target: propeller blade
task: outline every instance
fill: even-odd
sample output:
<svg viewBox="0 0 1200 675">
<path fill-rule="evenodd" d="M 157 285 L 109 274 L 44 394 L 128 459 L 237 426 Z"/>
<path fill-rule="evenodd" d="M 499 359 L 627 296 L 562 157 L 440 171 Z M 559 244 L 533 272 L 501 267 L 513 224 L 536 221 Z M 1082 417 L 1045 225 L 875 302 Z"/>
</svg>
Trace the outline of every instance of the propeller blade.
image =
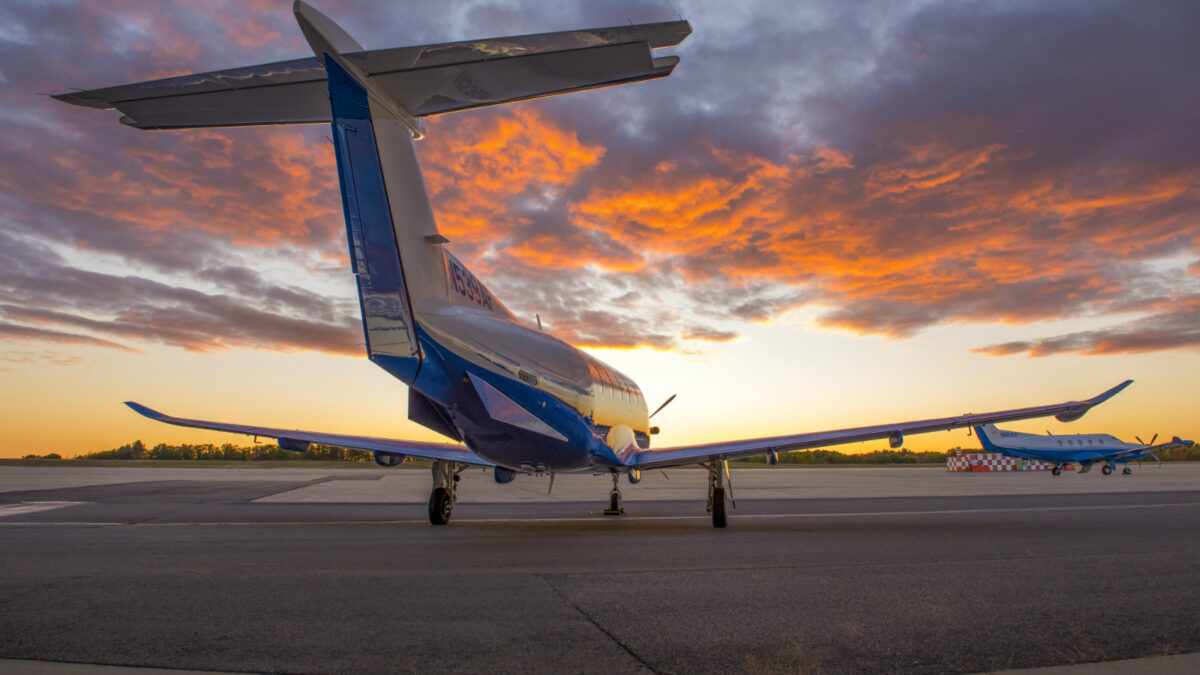
<svg viewBox="0 0 1200 675">
<path fill-rule="evenodd" d="M 673 394 L 662 404 L 652 413 L 650 414 L 649 418 L 652 418 L 676 398 L 676 394 Z"/>
<path fill-rule="evenodd" d="M 1158 434 L 1156 432 L 1152 438 L 1151 443 L 1150 441 L 1149 445 L 1153 445 L 1155 442 L 1157 438 Z"/>
<path fill-rule="evenodd" d="M 1150 454 L 1151 458 L 1152 456 L 1156 461 L 1160 470 L 1162 466 L 1162 460 L 1158 457 L 1156 453 L 1152 452 Z"/>
<path fill-rule="evenodd" d="M 1135 440 L 1140 444 L 1145 446 L 1150 444 L 1145 443 L 1140 437 L 1135 435 Z"/>
</svg>

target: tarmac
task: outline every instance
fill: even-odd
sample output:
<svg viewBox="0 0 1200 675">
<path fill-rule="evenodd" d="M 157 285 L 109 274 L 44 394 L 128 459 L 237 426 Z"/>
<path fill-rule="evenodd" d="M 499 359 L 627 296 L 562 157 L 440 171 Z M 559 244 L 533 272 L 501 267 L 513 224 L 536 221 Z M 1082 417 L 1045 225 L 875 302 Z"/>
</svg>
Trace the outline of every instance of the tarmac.
<svg viewBox="0 0 1200 675">
<path fill-rule="evenodd" d="M 1037 472 L 960 474 L 933 468 L 735 469 L 729 528 L 715 531 L 704 511 L 705 475 L 691 468 L 650 473 L 636 486 L 622 480 L 626 515 L 603 517 L 611 481 L 595 476 L 526 477 L 498 486 L 482 471 L 465 472 L 451 525 L 436 528 L 427 523 L 428 470 L 409 469 L 0 467 L 0 673 L 54 672 L 85 675 L 148 671 L 297 673 L 392 672 L 829 672 L 964 673 L 1036 668 L 1055 673 L 1200 672 L 1200 464 L 1138 467 L 1132 476 Z"/>
</svg>

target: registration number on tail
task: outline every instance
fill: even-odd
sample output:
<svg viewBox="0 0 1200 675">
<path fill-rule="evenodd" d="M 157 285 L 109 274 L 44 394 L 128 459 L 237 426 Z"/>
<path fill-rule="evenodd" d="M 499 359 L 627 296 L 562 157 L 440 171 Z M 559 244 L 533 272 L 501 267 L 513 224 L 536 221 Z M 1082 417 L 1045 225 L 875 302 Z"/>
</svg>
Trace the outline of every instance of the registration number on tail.
<svg viewBox="0 0 1200 675">
<path fill-rule="evenodd" d="M 453 257 L 447 254 L 447 265 L 452 287 L 459 295 L 488 310 L 493 310 L 493 303 L 490 294 L 474 276 Z"/>
</svg>

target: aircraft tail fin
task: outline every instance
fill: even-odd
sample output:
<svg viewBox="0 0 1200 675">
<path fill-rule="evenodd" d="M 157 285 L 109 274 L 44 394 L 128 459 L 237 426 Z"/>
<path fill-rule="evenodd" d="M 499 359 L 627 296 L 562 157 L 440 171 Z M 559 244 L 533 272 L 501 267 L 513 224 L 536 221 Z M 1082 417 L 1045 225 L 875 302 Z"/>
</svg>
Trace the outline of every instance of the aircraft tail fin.
<svg viewBox="0 0 1200 675">
<path fill-rule="evenodd" d="M 368 354 L 378 365 L 405 382 L 414 383 L 424 358 L 417 333 L 420 313 L 447 304 L 465 304 L 509 318 L 513 316 L 443 246 L 448 240 L 438 232 L 413 143 L 424 135 L 424 116 L 669 76 L 679 59 L 653 56 L 652 49 L 676 45 L 692 32 L 687 21 L 679 21 L 367 51 L 331 20 L 300 0 L 294 3 L 294 15 L 315 56 L 308 58 L 59 95 L 57 99 L 80 105 L 121 110 L 123 124 L 150 129 L 331 122 L 352 268 L 356 276 Z"/>
<path fill-rule="evenodd" d="M 984 425 L 978 425 L 973 427 L 973 431 L 978 438 L 984 450 L 991 452 L 1001 452 L 1001 449 L 994 442 L 993 437 L 997 435 L 998 430 L 993 423 Z"/>
<path fill-rule="evenodd" d="M 370 88 L 386 96 L 414 118 L 668 76 L 679 60 L 674 56 L 655 57 L 651 50 L 676 45 L 692 31 L 686 20 L 528 35 L 366 51 L 338 25 L 303 2 L 295 2 L 294 13 L 317 56 L 56 95 L 55 99 L 78 105 L 121 111 L 124 124 L 143 129 L 164 129 L 331 122 L 323 51 L 341 55 L 343 69 L 348 65 L 370 79 Z M 318 35 L 325 43 L 319 47 L 312 42 Z"/>
</svg>

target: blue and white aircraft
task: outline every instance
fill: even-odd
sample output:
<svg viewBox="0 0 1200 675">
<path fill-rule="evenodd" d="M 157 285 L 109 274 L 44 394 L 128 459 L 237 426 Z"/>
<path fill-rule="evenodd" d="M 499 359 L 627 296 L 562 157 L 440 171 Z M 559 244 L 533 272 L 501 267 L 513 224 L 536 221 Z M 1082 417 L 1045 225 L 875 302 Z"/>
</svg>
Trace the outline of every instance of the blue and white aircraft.
<svg viewBox="0 0 1200 675">
<path fill-rule="evenodd" d="M 126 404 L 145 417 L 176 425 L 274 438 L 282 448 L 302 452 L 312 443 L 370 451 L 381 466 L 397 466 L 407 457 L 432 460 L 433 486 L 429 500 L 429 521 L 443 525 L 450 519 L 460 472 L 467 466 L 491 467 L 496 483 L 510 483 L 518 474 L 593 473 L 612 477 L 609 513 L 621 514 L 620 475 L 636 484 L 644 470 L 698 464 L 708 468 L 707 505 L 715 527 L 725 527 L 729 459 L 884 438 L 899 448 L 905 435 L 1053 415 L 1068 422 L 1117 393 L 1125 384 L 1085 400 L 979 414 L 662 449 L 651 448 L 652 426 L 643 394 L 633 379 L 540 329 L 522 323 L 452 253 L 437 228 L 413 145 L 425 135 L 424 116 L 669 76 L 679 57 L 655 55 L 655 50 L 679 44 L 692 30 L 686 20 L 367 51 L 327 17 L 297 1 L 293 13 L 315 57 L 57 95 L 59 101 L 122 112 L 121 122 L 143 130 L 276 124 L 331 124 L 344 212 L 351 272 L 356 276 L 367 357 L 409 387 L 409 418 L 457 442 L 441 444 L 213 422 L 169 416 L 133 402 Z"/>
<path fill-rule="evenodd" d="M 1053 464 L 1051 473 L 1056 476 L 1061 475 L 1064 466 L 1072 463 L 1080 465 L 1080 474 L 1090 471 L 1094 464 L 1101 464 L 1103 475 L 1111 475 L 1118 464 L 1124 465 L 1123 474 L 1127 475 L 1133 473 L 1127 463 L 1149 456 L 1160 462 L 1154 451 L 1192 445 L 1192 441 L 1181 440 L 1177 435 L 1170 442 L 1154 445 L 1157 434 L 1149 442 L 1126 443 L 1109 434 L 1042 435 L 1023 433 L 998 429 L 994 424 L 974 426 L 974 432 L 985 450 L 1023 459 L 1038 460 Z"/>
</svg>

